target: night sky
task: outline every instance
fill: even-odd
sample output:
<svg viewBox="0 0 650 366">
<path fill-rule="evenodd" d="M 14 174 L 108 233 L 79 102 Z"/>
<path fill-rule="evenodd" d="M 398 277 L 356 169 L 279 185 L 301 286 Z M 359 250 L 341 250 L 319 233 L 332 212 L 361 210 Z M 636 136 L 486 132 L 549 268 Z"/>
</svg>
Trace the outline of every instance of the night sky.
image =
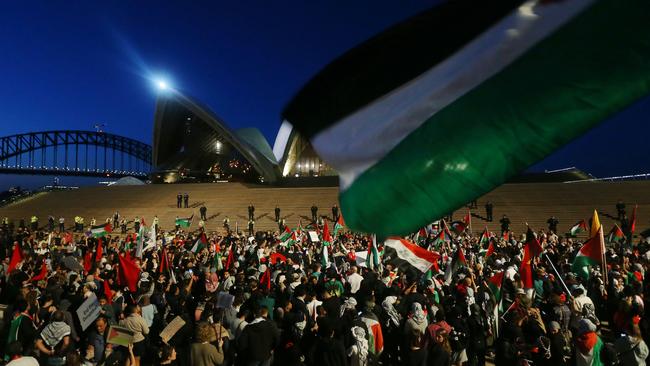
<svg viewBox="0 0 650 366">
<path fill-rule="evenodd" d="M 151 143 L 152 125 L 156 93 L 152 80 L 163 77 L 172 86 L 203 102 L 235 128 L 257 126 L 272 144 L 280 121 L 281 110 L 306 81 L 336 56 L 385 28 L 439 2 L 435 0 L 401 1 L 328 1 L 310 1 L 241 2 L 231 1 L 130 1 L 97 3 L 92 1 L 42 2 L 0 1 L 0 136 L 32 131 L 63 129 L 92 130 L 96 123 L 106 124 L 105 130 Z M 650 172 L 650 161 L 646 146 L 650 97 L 601 125 L 534 167 L 538 170 L 576 166 L 597 176 Z M 26 183 L 27 178 L 0 176 L 0 190 L 11 184 Z"/>
</svg>

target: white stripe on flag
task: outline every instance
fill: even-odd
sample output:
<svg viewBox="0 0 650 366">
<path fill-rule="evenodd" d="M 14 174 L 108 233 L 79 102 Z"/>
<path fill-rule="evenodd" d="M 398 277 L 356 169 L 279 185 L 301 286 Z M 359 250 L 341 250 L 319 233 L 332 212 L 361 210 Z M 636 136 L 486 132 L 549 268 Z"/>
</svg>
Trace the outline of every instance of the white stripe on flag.
<svg viewBox="0 0 650 366">
<path fill-rule="evenodd" d="M 534 46 L 591 4 L 595 0 L 576 0 L 540 5 L 538 0 L 529 0 L 456 53 L 413 80 L 332 125 L 312 138 L 313 146 L 322 158 L 339 171 L 341 190 L 345 190 L 364 172 L 385 156 L 405 138 L 429 118 L 446 107 L 502 70 Z"/>
</svg>

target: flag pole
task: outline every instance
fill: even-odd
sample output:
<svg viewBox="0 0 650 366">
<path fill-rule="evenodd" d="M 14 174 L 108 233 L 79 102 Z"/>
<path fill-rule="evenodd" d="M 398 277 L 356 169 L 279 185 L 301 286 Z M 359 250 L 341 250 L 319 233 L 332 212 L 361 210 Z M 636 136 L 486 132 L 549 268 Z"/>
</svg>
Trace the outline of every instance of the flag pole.
<svg viewBox="0 0 650 366">
<path fill-rule="evenodd" d="M 602 259 L 602 263 L 601 268 L 605 285 L 608 285 L 608 276 L 607 272 L 606 255 L 604 241 L 604 236 L 603 231 L 602 224 L 600 225 L 598 236 L 599 234 L 600 242 Z"/>
<path fill-rule="evenodd" d="M 561 276 L 554 265 L 550 258 L 549 258 L 547 254 L 544 254 L 544 255 L 551 266 L 557 277 L 561 283 L 565 290 L 569 296 L 569 297 L 573 297 L 566 284 L 563 280 Z"/>
</svg>

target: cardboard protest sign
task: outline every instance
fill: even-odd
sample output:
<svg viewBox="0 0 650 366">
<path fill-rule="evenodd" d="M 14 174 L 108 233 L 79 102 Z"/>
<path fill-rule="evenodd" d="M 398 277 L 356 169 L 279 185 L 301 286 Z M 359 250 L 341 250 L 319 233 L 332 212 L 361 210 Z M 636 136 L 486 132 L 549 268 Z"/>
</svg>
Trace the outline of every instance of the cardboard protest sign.
<svg viewBox="0 0 650 366">
<path fill-rule="evenodd" d="M 109 333 L 107 343 L 119 345 L 123 346 L 127 346 L 133 343 L 134 333 L 126 328 L 113 325 L 109 329 Z"/>
<path fill-rule="evenodd" d="M 176 316 L 163 330 L 160 334 L 161 339 L 166 343 L 187 323 L 179 316 Z"/>
<path fill-rule="evenodd" d="M 91 294 L 91 296 L 83 302 L 76 312 L 83 330 L 85 330 L 99 317 L 100 313 L 101 307 L 97 298 L 95 294 Z"/>
</svg>

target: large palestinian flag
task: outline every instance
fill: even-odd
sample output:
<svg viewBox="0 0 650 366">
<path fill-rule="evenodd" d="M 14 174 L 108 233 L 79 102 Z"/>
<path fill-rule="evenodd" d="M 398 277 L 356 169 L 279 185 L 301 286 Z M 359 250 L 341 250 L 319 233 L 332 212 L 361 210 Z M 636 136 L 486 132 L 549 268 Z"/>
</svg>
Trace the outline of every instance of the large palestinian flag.
<svg viewBox="0 0 650 366">
<path fill-rule="evenodd" d="M 384 243 L 384 263 L 389 263 L 399 268 L 404 272 L 408 271 L 410 268 L 414 268 L 423 273 L 424 273 L 435 264 L 439 257 L 439 254 L 426 250 L 415 244 L 401 238 L 389 238 Z"/>
<path fill-rule="evenodd" d="M 484 194 L 650 92 L 650 44 L 648 40 L 650 3 L 646 0 L 591 0 L 535 1 L 509 0 L 491 1 L 455 0 L 436 6 L 377 35 L 332 62 L 303 87 L 283 112 L 285 131 L 294 126 L 311 141 L 318 154 L 340 174 L 340 201 L 347 224 L 353 230 L 376 233 L 380 236 L 405 235 Z"/>
</svg>

